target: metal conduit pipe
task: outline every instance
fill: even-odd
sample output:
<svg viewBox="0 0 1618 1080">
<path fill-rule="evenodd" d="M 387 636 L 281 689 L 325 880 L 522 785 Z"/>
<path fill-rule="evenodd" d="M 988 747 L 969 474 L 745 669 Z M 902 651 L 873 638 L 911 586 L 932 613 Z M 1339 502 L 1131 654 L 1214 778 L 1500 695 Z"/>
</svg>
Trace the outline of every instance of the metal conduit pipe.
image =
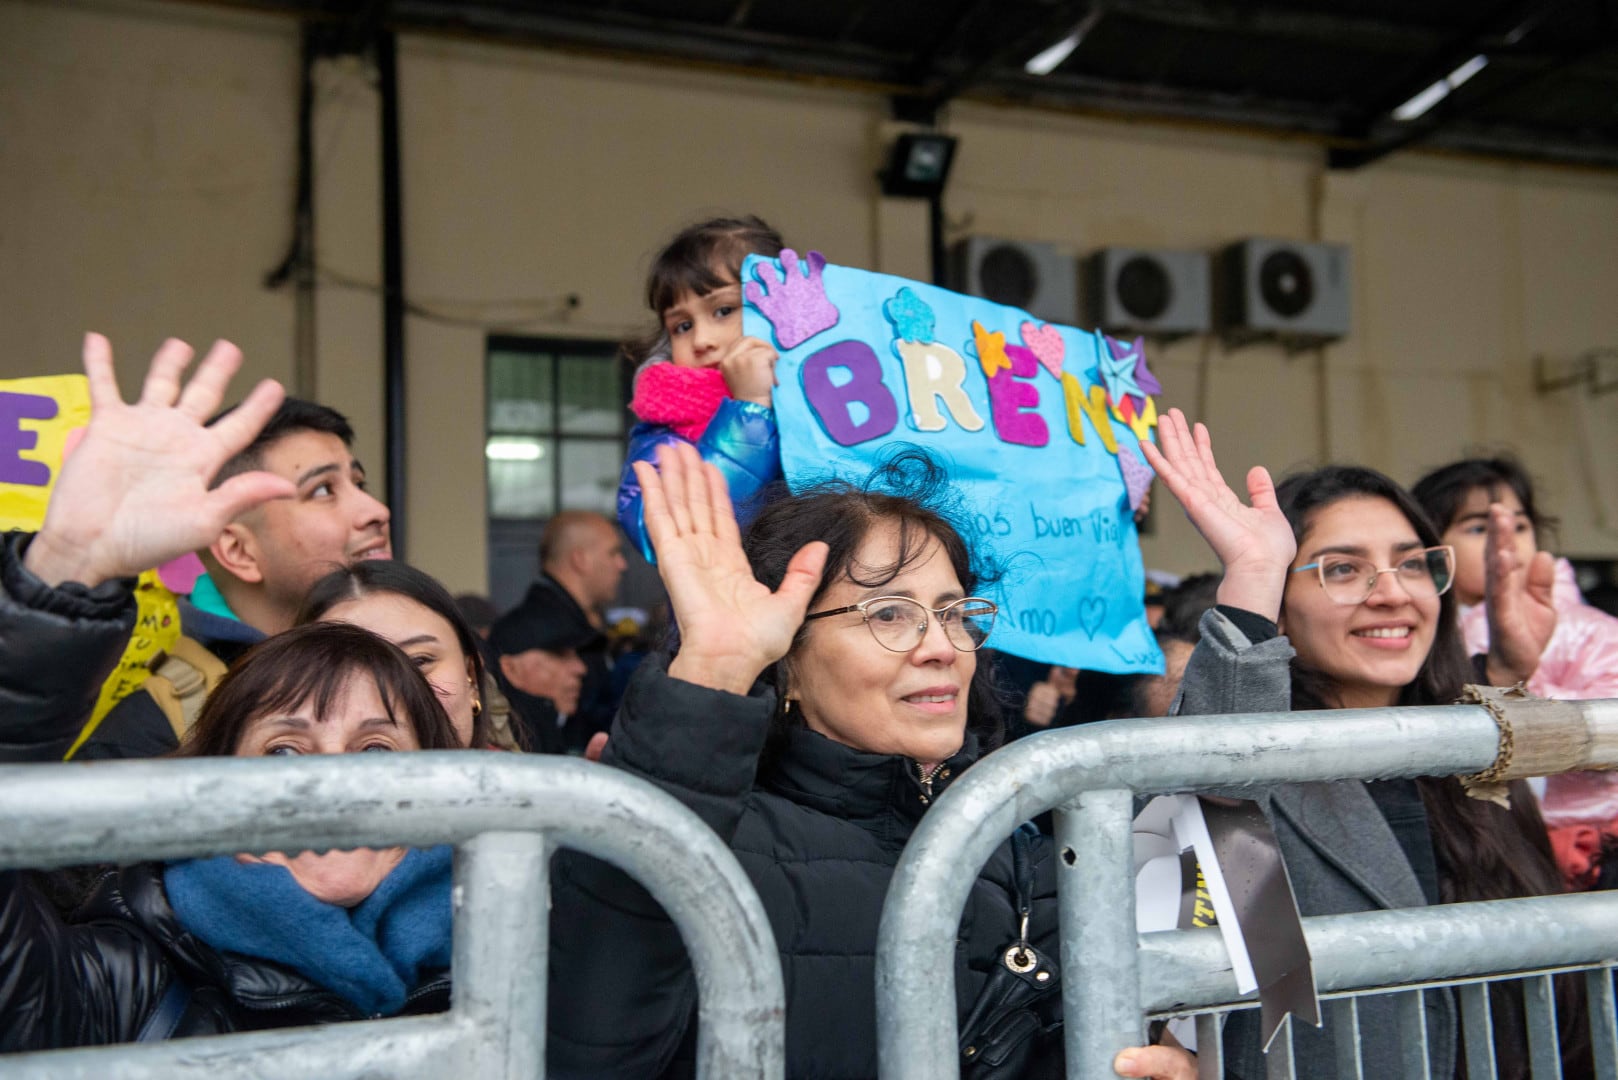
<svg viewBox="0 0 1618 1080">
<path fill-rule="evenodd" d="M 944 794 L 922 820 L 897 866 L 881 918 L 876 969 L 879 1063 L 884 1080 L 935 1080 L 959 1077 L 954 970 L 933 961 L 952 950 L 969 889 L 992 853 L 1020 823 L 1057 806 L 1072 809 L 1078 822 L 1057 811 L 1057 834 L 1066 848 L 1059 872 L 1064 943 L 1076 934 L 1089 942 L 1129 943 L 1063 965 L 1069 1074 L 1080 1077 L 1112 1076 L 1110 1066 L 1085 1061 L 1084 1045 L 1126 1045 L 1142 1036 L 1133 889 L 1086 880 L 1088 874 L 1118 874 L 1117 838 L 1088 827 L 1091 819 L 1113 821 L 1119 793 L 1156 793 L 1353 778 L 1391 778 L 1480 772 L 1494 763 L 1502 740 L 1493 716 L 1480 705 L 1119 720 L 1042 734 L 1014 743 L 979 762 Z M 1589 765 L 1618 765 L 1600 759 L 1613 745 L 1599 733 L 1618 732 L 1618 702 L 1572 702 L 1547 725 L 1584 748 L 1569 756 Z M 1518 748 L 1538 744 L 1529 723 L 1515 735 Z"/>
<path fill-rule="evenodd" d="M 1618 960 L 1618 903 L 1602 893 L 1583 893 L 1468 904 L 1466 922 L 1460 923 L 1443 907 L 1364 912 L 1306 919 L 1303 924 L 1321 992 L 1347 991 L 1426 980 L 1440 981 Z M 1141 1007 L 1144 1012 L 1189 1011 L 1258 998 L 1234 994 L 1234 975 L 1218 928 L 1139 934 Z"/>
<path fill-rule="evenodd" d="M 65 1051 L 0 1057 L 0 1075 L 165 1078 L 443 1076 L 533 1076 L 543 1060 L 548 914 L 546 872 L 552 847 L 575 848 L 618 866 L 645 886 L 676 922 L 696 969 L 699 1001 L 698 1070 L 706 1077 L 780 1078 L 784 1070 L 784 992 L 778 953 L 761 901 L 728 847 L 691 811 L 650 783 L 615 769 L 576 760 L 460 751 L 311 757 L 307 759 L 231 758 L 0 767 L 0 868 L 65 866 L 108 860 L 127 862 L 238 853 L 371 846 L 456 844 L 455 1004 L 447 1016 L 347 1025 L 328 1030 L 233 1035 L 103 1051 Z"/>
</svg>

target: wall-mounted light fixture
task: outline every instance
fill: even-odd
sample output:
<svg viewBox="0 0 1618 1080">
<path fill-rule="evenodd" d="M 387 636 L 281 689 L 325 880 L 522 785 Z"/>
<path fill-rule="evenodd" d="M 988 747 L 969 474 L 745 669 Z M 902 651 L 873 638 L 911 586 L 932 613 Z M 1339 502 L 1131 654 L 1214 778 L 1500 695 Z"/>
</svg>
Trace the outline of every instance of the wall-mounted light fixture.
<svg viewBox="0 0 1618 1080">
<path fill-rule="evenodd" d="M 891 146 L 886 168 L 878 174 L 883 194 L 892 197 L 931 198 L 941 194 L 948 178 L 958 140 L 952 136 L 934 132 L 900 134 Z"/>
</svg>

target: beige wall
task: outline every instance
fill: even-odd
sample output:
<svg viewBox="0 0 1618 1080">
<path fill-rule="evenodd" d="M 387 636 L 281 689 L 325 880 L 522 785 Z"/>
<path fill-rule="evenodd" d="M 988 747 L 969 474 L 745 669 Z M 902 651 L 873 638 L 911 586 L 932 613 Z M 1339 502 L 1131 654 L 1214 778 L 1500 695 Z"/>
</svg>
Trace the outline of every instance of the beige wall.
<svg viewBox="0 0 1618 1080">
<path fill-rule="evenodd" d="M 1228 473 L 1336 458 L 1382 466 L 1404 481 L 1478 443 L 1510 444 L 1524 453 L 1563 522 L 1564 551 L 1618 556 L 1618 396 L 1534 395 L 1531 359 L 1618 345 L 1618 175 L 1407 154 L 1352 175 L 1325 173 L 1318 149 L 1304 143 L 958 103 L 947 122 L 962 143 L 947 199 L 950 230 L 1054 241 L 1077 254 L 1105 244 L 1213 247 L 1250 234 L 1347 242 L 1355 256 L 1354 334 L 1340 344 L 1291 356 L 1271 344 L 1232 349 L 1200 336 L 1151 349 L 1167 400 L 1211 422 Z M 877 95 L 413 36 L 400 43 L 407 288 L 411 298 L 448 314 L 522 323 L 530 333 L 612 339 L 641 323 L 640 278 L 656 245 L 682 221 L 717 208 L 758 212 L 834 260 L 920 277 L 928 265 L 921 204 L 879 198 L 872 179 L 890 123 Z M 294 377 L 293 300 L 259 285 L 290 237 L 297 54 L 295 25 L 275 18 L 156 3 L 0 3 L 0 323 L 7 332 L 0 377 L 68 368 L 82 328 L 106 329 L 132 368 L 164 333 L 232 337 L 248 349 L 252 374 Z M 375 90 L 355 63 L 322 64 L 316 141 L 318 256 L 331 277 L 318 293 L 314 393 L 352 414 L 361 432 L 360 451 L 381 480 L 380 302 L 374 291 L 334 283 L 379 280 Z M 484 587 L 483 330 L 412 318 L 408 324 L 410 558 L 457 588 Z M 1207 565 L 1207 555 L 1173 510 L 1146 544 L 1149 563 L 1183 571 Z"/>
</svg>

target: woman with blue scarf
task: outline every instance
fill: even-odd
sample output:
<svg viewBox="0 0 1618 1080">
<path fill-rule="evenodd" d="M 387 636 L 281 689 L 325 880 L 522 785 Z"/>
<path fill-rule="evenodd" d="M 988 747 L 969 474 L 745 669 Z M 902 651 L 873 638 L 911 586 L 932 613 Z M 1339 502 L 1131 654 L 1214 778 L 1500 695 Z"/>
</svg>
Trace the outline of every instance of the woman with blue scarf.
<svg viewBox="0 0 1618 1080">
<path fill-rule="evenodd" d="M 16 871 L 0 875 L 0 1051 L 48 1049 L 443 1011 L 450 999 L 452 847 L 421 850 L 399 848 L 221 857 L 125 867 L 108 873 L 70 923 Z M 318 623 L 275 636 L 246 653 L 210 696 L 180 756 L 280 755 L 460 748 L 453 728 L 433 692 L 402 651 L 367 631 L 341 623 Z"/>
</svg>

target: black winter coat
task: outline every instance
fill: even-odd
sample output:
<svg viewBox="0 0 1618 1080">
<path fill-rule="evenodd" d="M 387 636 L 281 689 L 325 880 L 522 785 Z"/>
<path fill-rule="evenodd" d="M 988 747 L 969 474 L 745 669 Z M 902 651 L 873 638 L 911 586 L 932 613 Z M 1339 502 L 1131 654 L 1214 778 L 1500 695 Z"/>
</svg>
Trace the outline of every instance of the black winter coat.
<svg viewBox="0 0 1618 1080">
<path fill-rule="evenodd" d="M 72 582 L 51 589 L 26 569 L 22 561 L 33 534 L 13 533 L 0 537 L 0 761 L 60 761 L 91 714 L 103 682 L 115 666 L 135 624 L 137 610 L 129 580 L 109 581 L 91 590 Z"/>
<path fill-rule="evenodd" d="M 841 1080 L 876 1077 L 875 957 L 878 923 L 894 865 L 930 800 L 910 759 L 860 752 L 802 728 L 793 730 L 782 752 L 760 766 L 774 695 L 739 697 L 670 678 L 659 660 L 647 660 L 631 684 L 608 745 L 606 761 L 653 780 L 696 811 L 727 841 L 759 893 L 774 932 L 785 980 L 787 1073 L 790 1077 Z M 551 965 L 550 1067 L 556 1077 L 649 1077 L 689 1075 L 694 1051 L 696 985 L 677 932 L 650 895 L 620 872 L 583 856 L 563 852 L 557 859 Z M 939 964 L 954 964 L 960 1014 L 964 1015 L 1017 930 L 1010 842 L 997 849 L 970 893 L 954 955 L 940 955 Z M 1029 937 L 1050 956 L 1058 955 L 1056 880 L 1051 843 L 1041 836 L 1033 849 L 1034 893 Z M 967 746 L 944 765 L 931 786 L 933 799 L 977 759 L 976 741 L 969 734 Z"/>
<path fill-rule="evenodd" d="M 184 930 L 168 901 L 158 864 L 146 862 L 107 874 L 70 925 L 17 872 L 0 872 L 0 1012 L 0 1051 L 11 1052 L 136 1041 L 176 979 L 183 987 L 183 1011 L 170 1034 L 175 1037 L 315 1024 L 365 1018 L 360 1009 L 293 970 L 269 961 L 219 952 Z M 410 994 L 402 1014 L 441 1012 L 449 1006 L 450 983 L 447 972 L 429 980 Z"/>
</svg>

